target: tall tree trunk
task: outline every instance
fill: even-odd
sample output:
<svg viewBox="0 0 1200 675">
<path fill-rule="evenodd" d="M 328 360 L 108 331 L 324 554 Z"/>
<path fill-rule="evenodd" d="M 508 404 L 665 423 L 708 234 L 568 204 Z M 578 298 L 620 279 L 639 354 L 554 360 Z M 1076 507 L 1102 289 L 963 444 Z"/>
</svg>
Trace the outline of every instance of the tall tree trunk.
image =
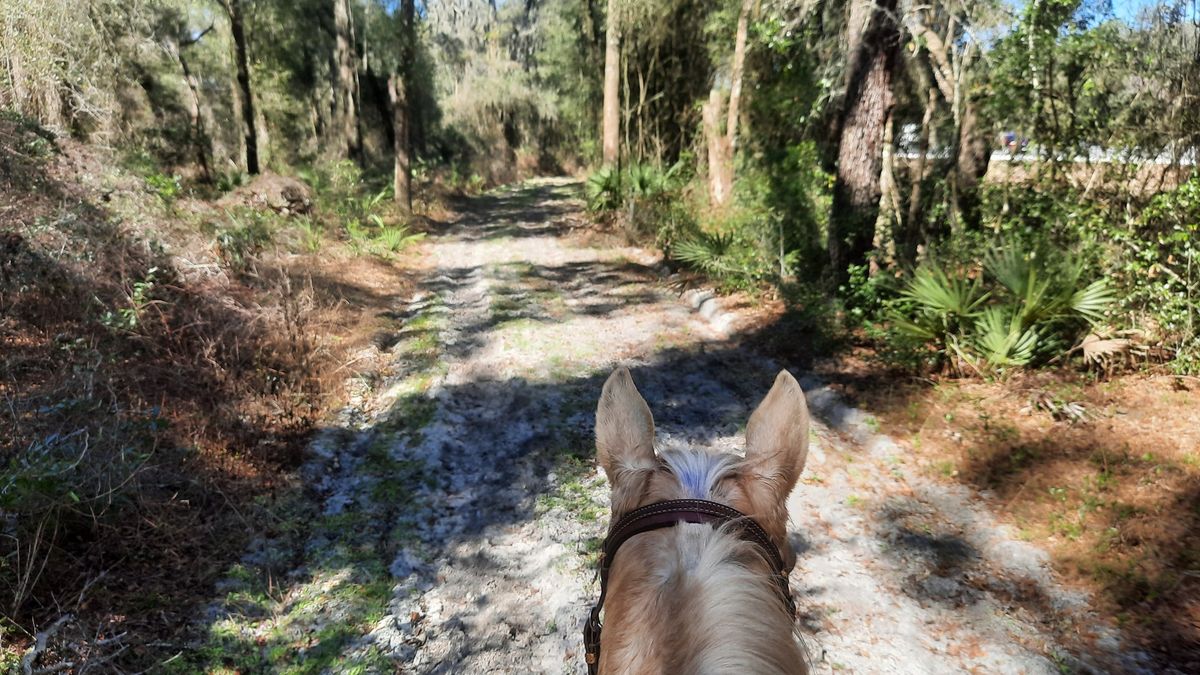
<svg viewBox="0 0 1200 675">
<path fill-rule="evenodd" d="M 385 77 L 381 76 L 369 65 L 364 65 L 364 88 L 370 89 L 368 97 L 379 115 L 383 130 L 387 147 L 394 147 L 395 140 L 393 127 L 391 122 L 393 113 L 390 88 L 388 81 L 391 75 Z"/>
<path fill-rule="evenodd" d="M 334 62 L 334 91 L 335 113 L 334 127 L 336 152 L 339 157 L 361 159 L 361 142 L 359 136 L 358 85 L 352 22 L 349 0 L 333 0 L 335 39 Z"/>
<path fill-rule="evenodd" d="M 951 107 L 957 133 L 954 150 L 955 168 L 950 180 L 953 197 L 952 209 L 956 212 L 952 220 L 971 228 L 979 227 L 978 186 L 987 169 L 990 156 L 985 135 L 979 128 L 977 105 L 969 93 L 969 75 L 975 52 L 970 44 L 960 52 L 955 40 L 956 20 L 951 16 L 944 38 L 921 21 L 910 24 L 914 35 L 920 38 L 929 57 L 931 71 L 943 97 Z"/>
<path fill-rule="evenodd" d="M 981 225 L 979 185 L 987 171 L 990 158 L 987 139 L 980 130 L 977 109 L 967 96 L 963 102 L 958 133 L 956 165 L 957 206 L 964 225 L 969 228 L 978 229 Z"/>
<path fill-rule="evenodd" d="M 924 220 L 924 184 L 927 177 L 928 155 L 930 144 L 933 115 L 936 109 L 938 92 L 936 86 L 926 85 L 926 103 L 918 139 L 918 155 L 914 164 L 910 164 L 910 183 L 909 202 L 901 236 L 897 237 L 896 248 L 898 262 L 906 266 L 914 265 Z M 926 75 L 921 80 L 929 80 Z"/>
<path fill-rule="evenodd" d="M 232 36 L 235 44 L 236 77 L 240 95 L 242 119 L 245 143 L 245 161 L 246 169 L 249 174 L 256 174 L 260 173 L 256 119 L 253 101 L 247 52 L 247 45 L 244 28 L 242 0 L 225 0 L 225 8 L 230 20 Z"/>
<path fill-rule="evenodd" d="M 210 145 L 203 119 L 197 79 L 190 70 L 182 51 L 177 51 L 176 55 L 183 74 L 183 78 L 190 92 L 190 97 L 188 109 L 192 131 L 191 135 L 196 157 L 206 181 L 212 181 L 212 173 L 209 159 Z"/>
<path fill-rule="evenodd" d="M 392 133 L 394 157 L 394 173 L 393 182 L 395 203 L 406 212 L 411 212 L 412 207 L 411 190 L 411 163 L 410 94 L 412 74 L 414 70 L 412 63 L 416 53 L 415 10 L 415 0 L 402 0 L 402 15 L 403 19 L 400 72 L 392 74 L 388 81 L 389 100 L 392 108 Z"/>
<path fill-rule="evenodd" d="M 388 80 L 389 99 L 392 107 L 393 144 L 394 158 L 394 174 L 393 181 L 395 202 L 402 210 L 411 211 L 411 168 L 409 146 L 409 128 L 407 84 L 401 74 L 392 74 Z"/>
<path fill-rule="evenodd" d="M 723 97 L 720 88 L 714 83 L 708 100 L 702 108 L 702 116 L 708 159 L 709 198 L 712 206 L 722 206 L 728 202 L 731 190 L 732 174 L 728 137 L 721 133 L 720 124 L 723 105 Z"/>
<path fill-rule="evenodd" d="M 208 135 L 204 124 L 198 80 L 189 67 L 184 51 L 188 47 L 198 42 L 215 27 L 211 25 L 193 37 L 187 37 L 181 41 L 169 40 L 166 44 L 167 51 L 175 57 L 189 91 L 188 111 L 191 130 L 191 142 L 196 154 L 196 160 L 200 167 L 205 180 L 211 182 L 212 176 L 210 157 L 211 149 L 211 140 Z"/>
<path fill-rule="evenodd" d="M 894 19 L 898 0 L 879 0 L 878 4 L 853 3 L 849 28 L 851 48 L 847 72 L 847 89 L 839 126 L 839 143 L 837 157 L 837 171 L 828 236 L 828 249 L 834 282 L 841 284 L 847 279 L 849 265 L 864 263 L 872 245 L 881 192 L 880 184 L 885 126 L 895 102 L 892 87 L 893 78 L 899 63 L 899 31 Z"/>
<path fill-rule="evenodd" d="M 620 31 L 617 0 L 608 0 L 607 6 L 603 102 L 602 157 L 604 166 L 614 166 L 618 163 L 619 151 L 620 97 L 619 93 L 620 79 Z"/>
<path fill-rule="evenodd" d="M 739 122 L 741 95 L 742 90 L 749 17 L 754 5 L 754 0 L 743 0 L 737 24 L 735 38 L 735 45 L 731 73 L 731 90 L 729 100 L 726 135 L 729 154 L 728 161 L 732 161 L 736 145 L 737 129 Z"/>
<path fill-rule="evenodd" d="M 731 67 L 731 78 L 728 109 L 725 119 L 725 129 L 723 135 L 720 128 L 722 101 L 719 86 L 714 82 L 709 99 L 702 111 L 709 158 L 709 192 L 711 205 L 722 206 L 729 201 L 733 190 L 735 152 L 743 85 L 745 57 L 749 18 L 755 0 L 743 0 L 736 28 L 734 52 Z"/>
</svg>

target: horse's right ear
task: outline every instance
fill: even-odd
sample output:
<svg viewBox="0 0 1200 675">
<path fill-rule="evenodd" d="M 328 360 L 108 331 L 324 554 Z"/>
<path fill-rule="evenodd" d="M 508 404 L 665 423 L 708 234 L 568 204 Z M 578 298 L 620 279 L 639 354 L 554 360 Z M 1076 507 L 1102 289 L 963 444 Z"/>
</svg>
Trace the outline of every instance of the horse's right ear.
<svg viewBox="0 0 1200 675">
<path fill-rule="evenodd" d="M 769 488 L 778 502 L 783 503 L 796 483 L 804 467 L 809 445 L 809 416 L 804 392 L 791 374 L 784 370 L 779 373 L 772 388 L 750 418 L 746 432 L 746 464 L 751 474 L 763 485 Z"/>
<path fill-rule="evenodd" d="M 654 437 L 654 422 L 648 406 L 637 390 L 628 369 L 621 367 L 612 373 L 603 387 L 596 414 L 596 444 L 598 459 L 612 485 L 616 487 L 625 473 L 655 468 Z"/>
</svg>

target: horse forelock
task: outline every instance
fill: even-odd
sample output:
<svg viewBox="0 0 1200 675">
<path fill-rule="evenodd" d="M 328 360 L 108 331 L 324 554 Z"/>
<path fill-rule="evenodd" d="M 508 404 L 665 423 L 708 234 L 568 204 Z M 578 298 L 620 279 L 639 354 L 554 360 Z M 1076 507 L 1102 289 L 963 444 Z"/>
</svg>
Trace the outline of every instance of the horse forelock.
<svg viewBox="0 0 1200 675">
<path fill-rule="evenodd" d="M 739 458 L 733 455 L 693 450 L 664 450 L 659 454 L 662 460 L 679 482 L 686 498 L 699 499 L 710 499 L 715 496 L 714 491 L 719 482 L 731 473 Z"/>
</svg>

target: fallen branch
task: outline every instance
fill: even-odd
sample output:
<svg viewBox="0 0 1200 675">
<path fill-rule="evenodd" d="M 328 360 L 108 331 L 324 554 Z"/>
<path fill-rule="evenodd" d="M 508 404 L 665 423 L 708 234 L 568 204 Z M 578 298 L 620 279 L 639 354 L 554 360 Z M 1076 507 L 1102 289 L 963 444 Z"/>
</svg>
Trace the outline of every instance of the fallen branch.
<svg viewBox="0 0 1200 675">
<path fill-rule="evenodd" d="M 25 654 L 21 660 L 21 664 L 24 675 L 34 675 L 33 664 L 42 653 L 46 650 L 48 640 L 55 635 L 64 624 L 73 618 L 71 614 L 65 614 L 55 621 L 51 626 L 44 630 L 37 633 L 35 637 L 35 644 Z M 67 667 L 73 667 L 72 664 Z"/>
</svg>

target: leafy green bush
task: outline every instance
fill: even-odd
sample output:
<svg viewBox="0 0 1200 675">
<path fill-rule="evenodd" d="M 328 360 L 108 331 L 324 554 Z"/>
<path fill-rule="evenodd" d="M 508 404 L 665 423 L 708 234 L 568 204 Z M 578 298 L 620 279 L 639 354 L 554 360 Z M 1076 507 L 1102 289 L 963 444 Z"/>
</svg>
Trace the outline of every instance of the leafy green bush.
<svg viewBox="0 0 1200 675">
<path fill-rule="evenodd" d="M 157 281 L 156 275 L 159 271 L 159 267 L 151 267 L 142 278 L 129 284 L 128 297 L 128 305 L 106 312 L 100 319 L 101 323 L 111 330 L 132 332 L 136 330 L 141 322 L 144 313 L 153 301 L 152 296 Z"/>
<path fill-rule="evenodd" d="M 178 175 L 168 175 L 156 172 L 148 175 L 145 178 L 147 185 L 156 196 L 167 205 L 172 205 L 182 192 L 181 177 Z"/>
<path fill-rule="evenodd" d="M 316 221 L 310 218 L 303 218 L 297 224 L 298 229 L 300 230 L 301 242 L 302 247 L 309 253 L 316 253 L 320 251 L 323 246 L 325 235 L 324 228 Z"/>
<path fill-rule="evenodd" d="M 1122 307 L 1131 322 L 1147 331 L 1174 353 L 1173 367 L 1180 373 L 1200 373 L 1200 175 L 1172 190 L 1156 195 L 1130 226 L 1105 228 L 1115 250 L 1109 268 L 1122 295 Z"/>
<path fill-rule="evenodd" d="M 635 163 L 620 171 L 614 167 L 602 167 L 589 176 L 585 183 L 585 194 L 589 209 L 596 212 L 613 211 L 623 208 L 634 209 L 652 201 L 673 196 L 680 186 L 679 177 L 683 165 L 681 161 L 664 170 L 652 164 Z"/>
<path fill-rule="evenodd" d="M 348 246 L 356 257 L 369 249 L 372 236 L 368 228 L 358 219 L 352 219 L 345 223 L 345 230 Z"/>
<path fill-rule="evenodd" d="M 704 228 L 697 227 L 693 232 L 684 234 L 668 248 L 671 258 L 705 274 L 725 290 L 751 290 L 773 277 L 772 260 L 764 255 L 759 241 L 755 238 L 753 228 L 737 218 L 723 218 L 710 223 Z"/>
<path fill-rule="evenodd" d="M 612 211 L 619 208 L 624 200 L 624 196 L 621 183 L 621 172 L 614 167 L 609 166 L 600 168 L 589 176 L 585 182 L 585 193 L 588 209 L 594 212 Z"/>
<path fill-rule="evenodd" d="M 258 211 L 248 211 L 241 214 L 228 213 L 232 225 L 218 231 L 216 238 L 217 252 L 222 261 L 231 269 L 237 272 L 243 272 L 272 239 L 272 229 L 267 215 Z"/>
<path fill-rule="evenodd" d="M 1047 245 L 1026 250 L 1002 239 L 991 246 L 980 264 L 948 267 L 931 258 L 918 267 L 895 301 L 890 303 L 890 322 L 899 335 L 930 345 L 939 362 L 961 372 L 966 368 L 982 373 L 1032 365 L 1065 355 L 1091 325 L 1104 320 L 1115 298 L 1106 278 L 1085 282 L 1083 264 L 1074 255 L 1057 253 Z"/>
<path fill-rule="evenodd" d="M 228 172 L 221 172 L 216 176 L 215 185 L 218 191 L 222 193 L 230 192 L 246 184 L 250 181 L 248 176 L 245 172 L 235 169 Z"/>
</svg>

